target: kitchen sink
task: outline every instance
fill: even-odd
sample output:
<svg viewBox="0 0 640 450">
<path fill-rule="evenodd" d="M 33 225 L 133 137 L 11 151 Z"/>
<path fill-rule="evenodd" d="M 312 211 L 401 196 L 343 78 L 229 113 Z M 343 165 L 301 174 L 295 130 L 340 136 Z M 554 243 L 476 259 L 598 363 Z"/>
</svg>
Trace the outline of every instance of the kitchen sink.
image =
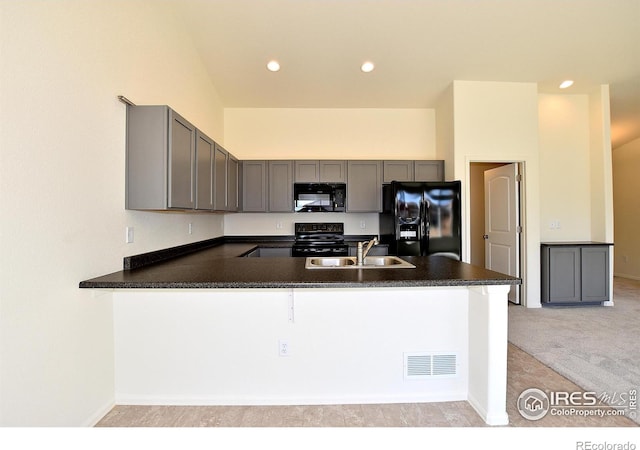
<svg viewBox="0 0 640 450">
<path fill-rule="evenodd" d="M 306 260 L 305 268 L 310 269 L 379 269 L 402 268 L 415 268 L 414 265 L 396 256 L 368 256 L 364 258 L 363 265 L 356 265 L 357 257 L 307 257 Z"/>
</svg>

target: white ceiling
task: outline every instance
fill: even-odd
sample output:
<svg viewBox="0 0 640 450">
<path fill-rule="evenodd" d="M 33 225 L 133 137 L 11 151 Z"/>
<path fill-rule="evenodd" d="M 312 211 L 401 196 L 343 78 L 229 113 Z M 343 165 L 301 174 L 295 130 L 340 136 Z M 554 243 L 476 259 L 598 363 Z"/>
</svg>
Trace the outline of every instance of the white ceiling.
<svg viewBox="0 0 640 450">
<path fill-rule="evenodd" d="M 225 107 L 289 108 L 433 108 L 438 97 L 453 80 L 538 82 L 540 92 L 557 93 L 560 81 L 569 78 L 576 80 L 573 88 L 562 92 L 569 94 L 587 93 L 601 84 L 610 84 L 613 147 L 640 137 L 640 0 L 173 0 L 192 33 L 194 43 L 204 60 Z M 277 73 L 268 72 L 265 67 L 269 59 L 277 59 L 283 68 Z M 376 68 L 370 75 L 360 72 L 360 64 L 366 60 L 374 61 Z"/>
</svg>

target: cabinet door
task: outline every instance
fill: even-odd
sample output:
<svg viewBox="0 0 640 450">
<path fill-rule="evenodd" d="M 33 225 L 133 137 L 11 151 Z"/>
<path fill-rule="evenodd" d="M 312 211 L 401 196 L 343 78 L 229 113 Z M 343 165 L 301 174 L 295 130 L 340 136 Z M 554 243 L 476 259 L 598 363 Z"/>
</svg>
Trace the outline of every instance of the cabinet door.
<svg viewBox="0 0 640 450">
<path fill-rule="evenodd" d="M 243 211 L 250 212 L 267 212 L 267 168 L 266 161 L 260 160 L 250 160 L 248 161 L 243 161 L 243 191 L 242 196 L 243 202 Z"/>
<path fill-rule="evenodd" d="M 295 163 L 295 174 L 294 178 L 295 182 L 317 182 L 320 180 L 319 171 L 319 162 L 316 160 L 296 160 Z"/>
<path fill-rule="evenodd" d="M 581 253 L 579 247 L 551 247 L 549 250 L 549 302 L 564 303 L 581 301 L 581 278 L 580 274 L 581 268 Z"/>
<path fill-rule="evenodd" d="M 347 178 L 346 173 L 346 161 L 342 160 L 319 160 L 319 182 L 340 183 L 346 183 Z"/>
<path fill-rule="evenodd" d="M 268 207 L 268 211 L 273 212 L 289 212 L 293 211 L 293 196 L 292 191 L 293 169 L 293 161 L 269 161 L 269 184 Z"/>
<path fill-rule="evenodd" d="M 227 166 L 228 152 L 223 148 L 217 144 L 215 146 L 214 171 L 214 181 L 215 185 L 214 192 L 214 209 L 220 211 L 227 209 Z"/>
<path fill-rule="evenodd" d="M 195 177 L 195 137 L 196 131 L 195 127 L 174 111 L 169 109 L 169 152 L 168 159 L 169 163 L 168 172 L 168 208 L 193 208 L 195 205 L 195 185 L 194 181 Z"/>
<path fill-rule="evenodd" d="M 196 201 L 195 208 L 201 210 L 213 210 L 213 167 L 215 143 L 205 135 L 197 130 L 196 137 Z"/>
<path fill-rule="evenodd" d="M 444 181 L 444 160 L 420 160 L 414 162 L 414 178 L 416 182 L 437 181 Z"/>
<path fill-rule="evenodd" d="M 383 166 L 383 183 L 389 183 L 393 181 L 414 181 L 414 161 L 384 161 Z"/>
<path fill-rule="evenodd" d="M 609 250 L 608 246 L 586 246 L 581 248 L 581 289 L 583 302 L 601 302 L 610 300 L 609 293 Z"/>
<path fill-rule="evenodd" d="M 239 177 L 239 164 L 237 159 L 229 153 L 227 161 L 227 211 L 239 211 L 239 191 L 238 187 Z"/>
<path fill-rule="evenodd" d="M 346 207 L 348 212 L 378 212 L 382 210 L 382 161 L 348 161 L 347 180 L 347 203 Z"/>
</svg>

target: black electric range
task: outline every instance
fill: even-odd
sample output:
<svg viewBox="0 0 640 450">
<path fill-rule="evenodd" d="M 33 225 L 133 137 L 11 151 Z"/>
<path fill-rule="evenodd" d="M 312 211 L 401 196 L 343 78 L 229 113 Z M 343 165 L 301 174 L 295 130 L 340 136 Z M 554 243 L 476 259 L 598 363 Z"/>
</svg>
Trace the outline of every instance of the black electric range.
<svg viewBox="0 0 640 450">
<path fill-rule="evenodd" d="M 348 256 L 348 246 L 344 241 L 344 223 L 295 223 L 295 242 L 292 248 L 292 256 Z"/>
</svg>

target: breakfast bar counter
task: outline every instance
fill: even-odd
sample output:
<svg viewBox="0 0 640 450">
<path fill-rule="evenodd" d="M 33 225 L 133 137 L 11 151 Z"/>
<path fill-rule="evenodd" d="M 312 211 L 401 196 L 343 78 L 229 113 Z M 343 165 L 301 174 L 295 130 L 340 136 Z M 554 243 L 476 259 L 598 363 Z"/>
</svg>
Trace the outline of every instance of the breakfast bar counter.
<svg viewBox="0 0 640 450">
<path fill-rule="evenodd" d="M 112 300 L 116 405 L 276 405 L 398 403 L 468 401 L 488 425 L 503 425 L 509 422 L 506 407 L 507 333 L 507 297 L 509 289 L 521 280 L 443 257 L 402 257 L 416 268 L 305 269 L 305 258 L 283 257 L 241 257 L 259 245 L 284 246 L 288 243 L 225 242 L 195 251 L 146 255 L 125 260 L 127 269 L 81 282 L 79 287 L 96 290 L 92 301 Z"/>
<path fill-rule="evenodd" d="M 511 285 L 520 283 L 519 279 L 440 256 L 422 257 L 401 257 L 414 265 L 416 269 L 305 269 L 305 258 L 280 257 L 258 258 L 247 258 L 239 257 L 255 248 L 257 244 L 245 243 L 227 243 L 134 269 L 121 271 L 80 282 L 80 288 L 107 289 L 125 289 L 184 288 L 201 289 L 224 288 L 347 288 L 370 287 L 405 287 Z"/>
</svg>

